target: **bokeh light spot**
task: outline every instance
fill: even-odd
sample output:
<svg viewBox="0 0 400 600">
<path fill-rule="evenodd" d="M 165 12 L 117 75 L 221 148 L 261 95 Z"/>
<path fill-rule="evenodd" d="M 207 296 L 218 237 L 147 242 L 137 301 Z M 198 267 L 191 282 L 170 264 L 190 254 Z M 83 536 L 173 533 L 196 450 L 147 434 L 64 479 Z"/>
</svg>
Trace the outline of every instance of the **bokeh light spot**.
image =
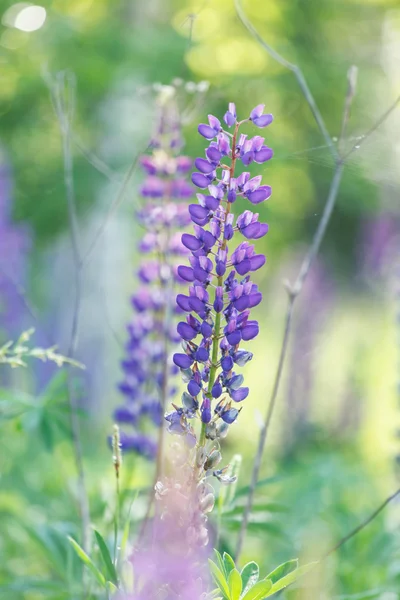
<svg viewBox="0 0 400 600">
<path fill-rule="evenodd" d="M 38 30 L 44 25 L 47 15 L 44 7 L 37 5 L 32 5 L 28 3 L 18 3 L 11 6 L 4 14 L 2 18 L 2 24 L 8 27 L 18 29 L 24 32 L 32 32 Z"/>
</svg>

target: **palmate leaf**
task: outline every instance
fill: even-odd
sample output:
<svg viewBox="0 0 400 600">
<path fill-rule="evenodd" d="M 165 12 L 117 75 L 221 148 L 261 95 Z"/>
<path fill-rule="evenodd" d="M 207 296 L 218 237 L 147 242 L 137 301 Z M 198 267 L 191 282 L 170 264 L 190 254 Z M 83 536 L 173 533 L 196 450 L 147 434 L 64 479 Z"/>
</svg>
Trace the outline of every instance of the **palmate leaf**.
<svg viewBox="0 0 400 600">
<path fill-rule="evenodd" d="M 209 558 L 209 563 L 211 574 L 216 584 L 222 593 L 225 600 L 230 600 L 230 591 L 224 572 Z"/>
<path fill-rule="evenodd" d="M 269 579 L 274 584 L 285 576 L 293 571 L 298 568 L 298 559 L 292 559 L 282 564 L 276 568 L 269 574 L 267 575 L 266 579 Z"/>
<path fill-rule="evenodd" d="M 272 587 L 272 582 L 268 580 L 262 580 L 249 589 L 246 594 L 242 596 L 241 600 L 262 600 L 270 595 L 270 591 Z"/>
<path fill-rule="evenodd" d="M 316 561 L 295 569 L 274 583 L 270 591 L 266 596 L 267 597 L 281 590 L 290 585 L 296 581 L 312 569 L 319 563 Z"/>
<path fill-rule="evenodd" d="M 259 569 L 258 564 L 253 561 L 246 564 L 243 568 L 241 572 L 243 591 L 244 594 L 253 586 L 256 584 L 259 578 Z"/>
<path fill-rule="evenodd" d="M 233 559 L 228 553 L 224 552 L 223 557 L 223 563 L 225 571 L 226 576 L 229 576 L 230 572 L 234 569 L 235 569 L 235 563 Z"/>
<path fill-rule="evenodd" d="M 242 591 L 242 580 L 239 571 L 235 568 L 229 573 L 228 583 L 230 595 L 230 600 L 240 600 L 240 596 Z"/>
<path fill-rule="evenodd" d="M 217 565 L 225 577 L 225 580 L 228 576 L 228 574 L 225 567 L 224 561 L 221 555 L 218 550 L 214 549 L 215 556 L 217 561 Z"/>
</svg>

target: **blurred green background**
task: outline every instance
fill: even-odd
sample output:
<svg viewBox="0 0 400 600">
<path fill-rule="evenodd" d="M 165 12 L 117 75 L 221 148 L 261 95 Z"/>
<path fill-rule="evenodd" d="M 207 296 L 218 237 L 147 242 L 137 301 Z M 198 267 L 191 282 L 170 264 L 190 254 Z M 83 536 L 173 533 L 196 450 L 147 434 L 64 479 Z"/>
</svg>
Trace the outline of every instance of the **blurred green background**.
<svg viewBox="0 0 400 600">
<path fill-rule="evenodd" d="M 226 443 L 225 456 L 244 455 L 239 485 L 247 485 L 260 425 L 271 390 L 282 333 L 286 296 L 282 280 L 292 280 L 318 223 L 335 166 L 292 73 L 274 61 L 248 33 L 236 15 L 233 0 L 67 0 L 40 1 L 42 9 L 20 16 L 30 5 L 0 0 L 0 138 L 2 161 L 10 170 L 13 228 L 24 227 L 31 244 L 25 251 L 24 281 L 9 276 L 6 283 L 15 287 L 22 314 L 13 331 L 34 325 L 37 344 L 57 343 L 67 353 L 71 331 L 75 278 L 69 234 L 60 127 L 51 100 L 50 90 L 62 70 L 76 77 L 76 106 L 72 128 L 73 170 L 81 249 L 85 255 L 102 223 L 107 222 L 84 269 L 78 357 L 88 365 L 87 374 L 76 379 L 77 392 L 88 413 L 82 417 L 85 460 L 94 521 L 110 523 L 107 505 L 113 493 L 111 456 L 105 440 L 112 424 L 110 415 L 119 398 L 116 388 L 126 320 L 130 317 L 129 297 L 135 287 L 136 243 L 141 233 L 133 218 L 141 172 L 135 170 L 124 197 L 108 220 L 108 211 L 118 197 L 122 180 L 138 154 L 146 148 L 154 123 L 154 84 L 182 79 L 186 105 L 192 107 L 192 122 L 185 124 L 186 153 L 194 157 L 203 154 L 204 143 L 195 130 L 209 112 L 221 117 L 232 100 L 244 118 L 255 105 L 263 102 L 276 119 L 265 135 L 276 156 L 262 170 L 265 182 L 274 187 L 271 199 L 259 208 L 262 219 L 270 223 L 270 232 L 259 245 L 267 255 L 267 267 L 258 280 L 266 298 L 257 311 L 263 332 L 251 346 L 255 356 L 244 375 L 252 390 L 239 420 Z M 395 458 L 399 450 L 399 327 L 400 227 L 399 204 L 400 114 L 398 110 L 354 153 L 346 167 L 337 205 L 319 256 L 296 308 L 291 346 L 263 463 L 263 477 L 277 476 L 277 480 L 259 489 L 260 498 L 280 504 L 274 512 L 254 516 L 242 559 L 258 559 L 265 570 L 291 557 L 316 558 L 366 516 L 399 484 Z M 262 36 L 287 59 L 301 67 L 333 138 L 339 138 L 349 66 L 356 64 L 360 74 L 344 146 L 351 149 L 400 94 L 400 8 L 398 0 L 243 0 L 244 11 Z M 32 592 L 33 584 L 13 585 L 37 577 L 63 585 L 65 571 L 64 531 L 78 535 L 75 473 L 70 443 L 64 439 L 65 415 L 51 404 L 48 412 L 8 416 L 0 421 L 0 582 L 3 599 L 65 598 L 57 587 Z M 301 600 L 319 598 L 400 598 L 400 508 L 395 504 L 323 566 L 310 589 L 287 592 L 285 597 Z M 55 369 L 32 369 L 1 374 L 2 398 L 33 398 L 47 408 L 47 397 L 65 402 L 65 384 L 62 373 L 47 391 L 40 391 Z M 128 457 L 124 475 L 127 489 L 149 485 L 148 464 Z M 232 550 L 240 515 L 223 526 L 222 544 Z M 209 81 L 209 91 L 198 100 L 190 82 Z M 7 245 L 1 245 L 2 263 L 7 264 Z M 355 595 L 372 589 L 376 595 Z M 4 340 L 11 334 L 4 326 Z"/>
</svg>

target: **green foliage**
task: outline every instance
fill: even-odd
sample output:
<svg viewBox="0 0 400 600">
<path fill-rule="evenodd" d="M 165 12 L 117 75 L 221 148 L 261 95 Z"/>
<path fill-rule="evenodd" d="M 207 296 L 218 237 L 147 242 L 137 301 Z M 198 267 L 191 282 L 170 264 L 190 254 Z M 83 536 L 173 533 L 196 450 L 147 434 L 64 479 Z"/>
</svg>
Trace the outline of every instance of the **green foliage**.
<svg viewBox="0 0 400 600">
<path fill-rule="evenodd" d="M 254 562 L 248 563 L 242 570 L 240 574 L 236 568 L 233 559 L 225 552 L 222 558 L 219 552 L 215 549 L 216 563 L 210 559 L 209 562 L 211 574 L 220 592 L 223 596 L 224 600 L 262 600 L 276 593 L 294 583 L 318 564 L 317 562 L 310 563 L 301 567 L 298 566 L 298 560 L 294 559 L 280 565 L 262 580 L 258 581 L 259 575 L 259 566 Z"/>
<path fill-rule="evenodd" d="M 48 361 L 53 362 L 59 367 L 66 365 L 70 365 L 82 369 L 86 368 L 80 363 L 72 359 L 59 354 L 56 351 L 57 347 L 55 346 L 46 349 L 37 347 L 32 349 L 25 345 L 31 338 L 35 330 L 32 328 L 22 333 L 16 342 L 9 341 L 0 348 L 0 364 L 7 364 L 14 368 L 27 366 L 25 360 L 29 358 L 35 358 L 44 362 Z"/>
<path fill-rule="evenodd" d="M 89 556 L 73 538 L 69 537 L 68 539 L 76 553 L 78 557 L 82 562 L 88 569 L 92 574 L 101 587 L 106 588 L 106 579 L 99 568 L 95 564 Z"/>
<path fill-rule="evenodd" d="M 54 376 L 41 394 L 36 397 L 21 392 L 10 397 L 9 391 L 0 389 L 0 420 L 6 420 L 15 419 L 20 430 L 32 436 L 37 434 L 43 442 L 45 447 L 49 451 L 53 450 L 57 439 L 70 438 L 70 425 L 67 383 L 66 379 L 67 375 L 63 370 Z"/>
<path fill-rule="evenodd" d="M 103 538 L 99 532 L 96 530 L 94 531 L 99 548 L 104 565 L 107 577 L 108 580 L 116 586 L 118 586 L 118 577 L 115 566 L 111 558 L 110 552 Z"/>
</svg>

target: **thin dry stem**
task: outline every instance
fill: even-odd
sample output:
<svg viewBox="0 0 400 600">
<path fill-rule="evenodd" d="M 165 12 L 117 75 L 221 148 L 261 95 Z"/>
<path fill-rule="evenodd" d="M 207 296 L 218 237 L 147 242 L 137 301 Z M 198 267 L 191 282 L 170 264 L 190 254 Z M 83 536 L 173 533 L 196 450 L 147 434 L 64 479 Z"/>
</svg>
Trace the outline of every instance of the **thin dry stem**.
<svg viewBox="0 0 400 600">
<path fill-rule="evenodd" d="M 299 67 L 287 61 L 265 42 L 248 20 L 243 11 L 240 0 L 235 0 L 235 6 L 239 17 L 244 25 L 274 59 L 294 73 L 306 100 L 309 105 L 320 130 L 335 159 L 335 168 L 333 177 L 324 210 L 311 244 L 310 248 L 303 261 L 294 285 L 286 285 L 289 297 L 289 301 L 285 319 L 284 332 L 278 364 L 271 395 L 267 408 L 265 419 L 261 428 L 257 452 L 255 456 L 249 492 L 238 537 L 236 551 L 236 561 L 240 557 L 252 508 L 256 486 L 258 481 L 264 449 L 271 421 L 275 406 L 287 351 L 295 300 L 301 292 L 313 261 L 319 250 L 334 208 L 340 185 L 346 160 L 352 153 L 356 147 L 343 156 L 340 156 L 326 128 L 320 112 Z M 348 85 L 342 121 L 342 137 L 345 133 L 355 92 L 356 80 L 356 69 L 353 65 L 348 72 Z M 363 136 L 362 141 L 369 137 L 388 117 L 400 101 L 399 97 L 369 131 Z"/>
</svg>

